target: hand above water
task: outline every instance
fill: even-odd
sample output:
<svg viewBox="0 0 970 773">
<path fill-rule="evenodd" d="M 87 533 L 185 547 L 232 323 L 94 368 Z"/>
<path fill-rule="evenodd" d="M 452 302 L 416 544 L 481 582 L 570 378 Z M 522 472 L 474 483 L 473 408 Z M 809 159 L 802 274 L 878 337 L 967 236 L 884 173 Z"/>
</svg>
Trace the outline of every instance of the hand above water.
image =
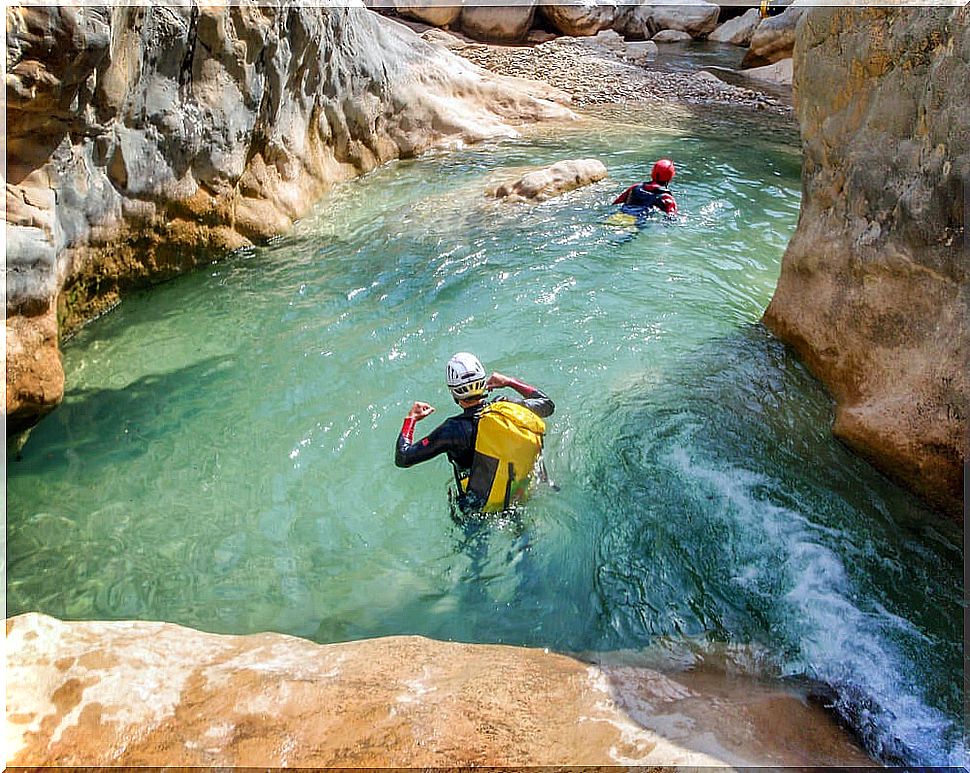
<svg viewBox="0 0 970 773">
<path fill-rule="evenodd" d="M 417 401 L 413 404 L 406 417 L 418 421 L 419 421 L 425 418 L 435 411 L 434 407 L 427 403 Z"/>
<path fill-rule="evenodd" d="M 498 388 L 509 386 L 513 380 L 506 376 L 497 372 L 493 372 L 486 381 L 486 390 L 491 391 Z"/>
</svg>

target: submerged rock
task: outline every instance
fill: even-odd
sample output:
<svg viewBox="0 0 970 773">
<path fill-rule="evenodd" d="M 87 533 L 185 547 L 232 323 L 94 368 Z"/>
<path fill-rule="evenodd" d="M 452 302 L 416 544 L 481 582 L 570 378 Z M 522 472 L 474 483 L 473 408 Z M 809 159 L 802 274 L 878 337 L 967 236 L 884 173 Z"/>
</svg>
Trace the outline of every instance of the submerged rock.
<svg viewBox="0 0 970 773">
<path fill-rule="evenodd" d="M 837 400 L 834 433 L 879 468 L 955 518 L 962 518 L 963 466 L 968 456 L 970 404 L 970 241 L 966 232 L 967 182 L 970 178 L 970 104 L 965 97 L 970 74 L 970 9 L 924 8 L 818 8 L 805 12 L 795 49 L 795 99 L 804 149 L 802 206 L 797 228 L 785 254 L 777 289 L 763 319 L 772 331 L 794 347 Z"/>
<path fill-rule="evenodd" d="M 440 642 L 410 635 L 322 646 L 284 635 L 221 636 L 156 622 L 67 622 L 29 613 L 7 620 L 7 700 L 6 749 L 11 766 L 392 767 L 583 765 L 872 765 L 828 717 L 797 693 L 703 668 L 668 674 L 643 665 L 590 663 L 536 649 Z"/>
<path fill-rule="evenodd" d="M 215 250 L 231 250 L 281 232 L 308 209 L 328 186 L 396 157 L 410 157 L 442 142 L 514 135 L 513 122 L 570 117 L 565 95 L 549 87 L 488 74 L 438 46 L 427 44 L 403 26 L 360 7 L 298 6 L 280 4 L 198 5 L 7 7 L 7 418 L 10 432 L 29 425 L 61 399 L 64 380 L 56 337 L 111 306 L 127 288 L 161 280 L 191 268 Z"/>
<path fill-rule="evenodd" d="M 607 177 L 608 173 L 604 164 L 596 159 L 578 159 L 558 162 L 548 167 L 530 172 L 514 182 L 502 184 L 488 192 L 498 198 L 541 201 L 560 195 L 571 190 L 597 182 Z"/>
</svg>

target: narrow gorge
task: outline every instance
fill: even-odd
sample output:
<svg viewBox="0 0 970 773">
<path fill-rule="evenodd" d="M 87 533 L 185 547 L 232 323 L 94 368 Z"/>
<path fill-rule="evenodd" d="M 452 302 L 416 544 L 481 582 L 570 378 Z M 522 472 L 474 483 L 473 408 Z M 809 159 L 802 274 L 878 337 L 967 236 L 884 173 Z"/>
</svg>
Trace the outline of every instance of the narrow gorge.
<svg viewBox="0 0 970 773">
<path fill-rule="evenodd" d="M 7 6 L 6 84 L 7 764 L 18 766 L 406 767 L 579 765 L 832 766 L 968 764 L 963 711 L 963 479 L 968 453 L 968 237 L 970 10 L 966 7 L 729 6 L 527 2 L 503 8 L 390 1 L 351 5 Z M 542 449 L 546 468 L 526 505 L 511 514 L 461 521 L 448 506 L 451 469 L 439 459 L 412 471 L 393 468 L 393 444 L 411 402 L 427 399 L 444 419 L 453 408 L 441 371 L 454 351 L 475 351 L 489 368 L 537 384 L 556 401 Z M 618 219 L 614 199 L 661 157 L 674 160 L 677 216 Z"/>
</svg>

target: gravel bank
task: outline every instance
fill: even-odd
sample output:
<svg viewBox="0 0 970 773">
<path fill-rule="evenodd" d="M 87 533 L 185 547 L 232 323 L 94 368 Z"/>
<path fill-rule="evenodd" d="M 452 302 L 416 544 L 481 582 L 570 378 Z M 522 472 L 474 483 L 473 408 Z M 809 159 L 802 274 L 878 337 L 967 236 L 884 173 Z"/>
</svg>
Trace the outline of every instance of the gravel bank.
<svg viewBox="0 0 970 773">
<path fill-rule="evenodd" d="M 539 45 L 511 47 L 465 42 L 453 37 L 447 44 L 454 52 L 488 70 L 501 74 L 545 82 L 570 94 L 576 107 L 599 105 L 672 100 L 690 104 L 726 104 L 767 111 L 781 115 L 792 115 L 792 107 L 770 95 L 724 83 L 713 74 L 702 71 L 691 74 L 665 72 L 625 61 L 609 50 L 579 38 L 559 38 Z"/>
</svg>

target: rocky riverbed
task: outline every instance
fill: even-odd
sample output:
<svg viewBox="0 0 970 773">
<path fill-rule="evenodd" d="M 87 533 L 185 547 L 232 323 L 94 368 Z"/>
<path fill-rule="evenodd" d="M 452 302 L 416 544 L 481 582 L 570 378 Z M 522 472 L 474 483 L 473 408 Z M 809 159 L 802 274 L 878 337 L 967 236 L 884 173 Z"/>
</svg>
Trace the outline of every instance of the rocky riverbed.
<svg viewBox="0 0 970 773">
<path fill-rule="evenodd" d="M 727 84 L 709 72 L 701 71 L 691 74 L 665 72 L 651 68 L 648 55 L 642 64 L 627 61 L 622 54 L 622 44 L 603 44 L 596 38 L 559 38 L 535 45 L 507 46 L 467 42 L 456 36 L 449 36 L 448 47 L 461 56 L 493 73 L 540 81 L 568 93 L 576 107 L 672 100 L 690 104 L 717 104 L 741 106 L 791 116 L 792 107 L 773 96 L 756 90 Z M 434 41 L 443 41 L 446 33 L 436 31 L 427 36 Z"/>
</svg>

